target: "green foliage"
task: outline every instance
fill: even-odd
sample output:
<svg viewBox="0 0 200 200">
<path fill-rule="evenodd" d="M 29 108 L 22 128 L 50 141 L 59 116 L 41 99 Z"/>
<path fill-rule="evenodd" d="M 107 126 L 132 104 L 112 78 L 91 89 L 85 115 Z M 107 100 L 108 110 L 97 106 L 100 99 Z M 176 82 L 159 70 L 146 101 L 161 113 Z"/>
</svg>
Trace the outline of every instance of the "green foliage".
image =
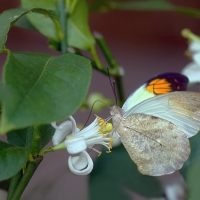
<svg viewBox="0 0 200 200">
<path fill-rule="evenodd" d="M 30 15 L 33 13 L 31 12 L 40 13 L 36 15 L 40 16 L 40 18 L 42 13 L 44 16 L 48 16 L 48 18 L 52 23 L 52 25 L 57 32 L 57 36 L 60 40 L 62 37 L 62 35 L 61 28 L 57 20 L 53 17 L 52 13 L 44 9 L 36 8 L 32 8 L 30 9 L 15 9 L 4 11 L 0 16 L 0 28 L 1 26 L 0 33 L 0 52 L 4 47 L 4 45 L 7 39 L 7 35 L 10 29 L 15 22 L 21 17 L 26 14 Z"/>
<path fill-rule="evenodd" d="M 187 199 L 198 199 L 199 195 L 199 191 L 200 175 L 199 171 L 200 167 L 200 156 L 199 158 L 200 152 L 200 131 L 198 134 L 191 138 L 190 139 L 191 153 L 188 160 L 186 161 L 184 165 L 180 170 L 184 178 L 188 188 L 188 195 Z"/>
<path fill-rule="evenodd" d="M 67 24 L 67 33 L 63 33 L 67 35 L 67 39 L 68 45 L 74 47 L 86 50 L 91 50 L 89 49 L 94 48 L 95 42 L 93 37 L 89 29 L 88 22 L 88 10 L 87 5 L 85 0 L 80 0 L 76 2 L 78 3 L 73 4 L 71 0 L 69 4 L 68 5 L 72 7 L 65 8 L 68 15 L 66 22 Z M 36 14 L 32 14 L 27 16 L 29 20 L 38 31 L 45 36 L 50 38 L 50 44 L 54 46 L 54 50 L 58 48 L 58 44 L 56 43 L 60 40 L 57 36 L 56 31 L 51 20 L 49 18 L 43 17 L 40 16 Z M 46 1 L 30 0 L 21 0 L 22 6 L 23 8 L 30 9 L 34 7 L 38 7 L 47 9 L 52 11 L 57 18 L 58 20 L 59 18 L 59 13 L 57 13 L 58 5 L 57 1 L 53 0 L 54 1 L 44 0 Z"/>
<path fill-rule="evenodd" d="M 154 10 L 163 11 L 168 11 L 173 9 L 175 7 L 167 1 L 163 0 L 150 0 L 148 1 L 129 1 L 125 2 L 115 1 L 92 1 L 94 2 L 90 4 L 90 9 L 93 10 L 105 10 L 114 9 L 129 10 L 133 10 L 148 11 L 152 11 L 150 10 L 156 11 Z"/>
<path fill-rule="evenodd" d="M 89 60 L 73 54 L 68 54 L 56 57 L 40 53 L 14 52 L 8 52 L 8 55 L 6 63 L 4 67 L 4 84 L 12 88 L 12 98 L 3 102 L 2 106 L 3 110 L 2 115 L 1 133 L 16 129 L 27 127 L 32 125 L 50 123 L 53 121 L 60 121 L 76 111 L 81 104 L 85 97 L 90 83 L 91 73 L 91 69 Z"/>
<path fill-rule="evenodd" d="M 11 131 L 7 133 L 7 139 L 9 143 L 16 146 L 25 148 L 29 148 L 31 147 L 31 143 L 33 135 L 34 128 L 33 127 L 29 127 L 27 128 L 16 130 Z M 41 134 L 40 136 L 40 140 L 38 140 L 39 146 L 39 150 L 41 150 L 51 141 L 53 134 L 55 131 L 55 129 L 50 125 L 46 125 L 42 126 Z"/>
<path fill-rule="evenodd" d="M 16 130 L 11 131 L 7 133 L 7 140 L 10 144 L 20 147 L 26 148 L 30 148 L 31 144 L 32 137 L 33 135 L 33 131 L 34 131 L 33 127 L 28 127 L 30 128 L 27 128 Z"/>
<path fill-rule="evenodd" d="M 5 180 L 1 181 L 0 182 L 0 187 L 3 191 L 4 190 L 8 191 L 10 183 L 10 179 Z"/>
<path fill-rule="evenodd" d="M 148 11 L 170 11 L 177 12 L 181 14 L 186 15 L 193 17 L 200 17 L 200 10 L 195 8 L 191 8 L 187 7 L 177 6 L 173 4 L 166 0 L 150 0 L 144 1 L 146 0 L 140 1 L 126 1 L 128 2 L 120 1 L 109 1 L 105 0 L 103 1 L 97 0 L 90 2 L 90 10 L 93 11 L 107 11 L 113 9 L 123 10 Z"/>
<path fill-rule="evenodd" d="M 190 138 L 189 139 L 191 148 L 191 152 L 189 157 L 187 161 L 185 162 L 183 167 L 180 170 L 180 171 L 184 177 L 185 178 L 187 173 L 190 168 L 196 161 L 197 160 L 199 159 L 200 149 L 200 144 L 199 146 L 200 140 L 200 132 L 198 133 L 194 136 Z"/>
<path fill-rule="evenodd" d="M 29 150 L 24 148 L 14 146 L 1 141 L 0 142 L 0 167 L 1 171 L 0 176 L 0 181 L 7 179 L 13 176 L 14 175 L 24 166 L 28 159 L 29 154 Z"/>
<path fill-rule="evenodd" d="M 188 190 L 188 191 L 187 199 L 196 200 L 194 199 L 199 199 L 200 192 L 199 191 L 200 179 L 200 175 L 199 171 L 200 167 L 200 158 L 197 158 L 193 163 L 188 170 L 185 178 Z"/>
<path fill-rule="evenodd" d="M 72 13 L 70 13 L 68 21 L 68 34 L 69 45 L 75 47 L 86 50 L 89 50 L 93 48 L 95 43 L 94 39 L 89 29 L 88 22 L 88 9 L 85 0 L 79 0 L 77 4 Z"/>
<path fill-rule="evenodd" d="M 111 68 L 110 73 L 115 79 L 120 103 L 124 102 L 124 94 L 122 80 L 123 73 L 105 42 L 102 36 L 98 36 L 94 39 L 89 27 L 88 20 L 88 6 L 86 0 L 21 0 L 21 4 L 22 8 L 4 11 L 0 16 L 0 52 L 7 53 L 7 60 L 3 67 L 3 82 L 0 86 L 0 107 L 1 121 L 0 132 L 3 133 L 7 132 L 7 143 L 0 141 L 0 188 L 8 190 L 9 184 L 12 185 L 9 195 L 9 199 L 18 196 L 14 199 L 19 199 L 28 182 L 42 159 L 43 154 L 51 151 L 51 149 L 41 151 L 51 139 L 55 130 L 50 124 L 53 121 L 59 121 L 63 120 L 73 113 L 82 105 L 87 108 L 92 106 L 95 100 L 101 100 L 105 103 L 110 104 L 114 102 L 109 99 L 105 99 L 100 93 L 94 93 L 85 100 L 89 86 L 91 77 L 91 64 L 89 60 L 83 57 L 73 54 L 66 54 L 67 46 L 74 47 L 75 53 L 82 55 L 80 50 L 86 50 L 91 54 L 93 67 L 102 73 L 107 74 L 107 70 L 102 64 L 95 49 L 95 39 L 108 63 L 109 67 Z M 157 179 L 154 177 L 145 176 L 139 173 L 136 166 L 131 160 L 123 146 L 114 149 L 110 156 L 104 153 L 96 162 L 90 178 L 90 194 L 89 196 L 91 200 L 112 199 L 120 199 L 126 200 L 131 199 L 128 193 L 133 192 L 148 197 L 153 197 L 162 196 L 164 192 Z M 62 52 L 63 56 L 51 56 L 43 53 L 21 52 L 10 52 L 5 45 L 10 29 L 13 25 L 36 30 L 49 39 L 49 44 L 52 48 Z M 200 17 L 200 9 L 177 6 L 166 0 L 130 1 L 99 1 L 90 1 L 89 7 L 91 11 L 108 11 L 114 9 L 140 11 L 171 11 L 194 17 Z M 188 186 L 189 192 L 188 198 L 193 199 L 198 199 L 199 195 L 198 189 L 200 160 L 199 157 L 200 149 L 199 145 L 200 137 L 198 133 L 196 136 L 190 139 L 191 147 L 191 155 L 180 171 L 183 175 Z M 104 104 L 94 108 L 98 111 L 104 108 Z"/>
<path fill-rule="evenodd" d="M 114 199 L 118 200 L 119 199 L 123 199 L 127 200 L 132 199 L 128 195 L 128 191 L 132 191 L 139 194 L 149 197 L 154 197 L 163 194 L 163 191 L 158 181 L 155 177 L 145 176 L 139 173 L 136 166 L 130 158 L 123 145 L 113 149 L 113 151 L 109 154 L 104 153 L 95 161 L 94 168 L 92 172 L 90 177 L 89 188 L 89 199 L 92 200 Z"/>
</svg>

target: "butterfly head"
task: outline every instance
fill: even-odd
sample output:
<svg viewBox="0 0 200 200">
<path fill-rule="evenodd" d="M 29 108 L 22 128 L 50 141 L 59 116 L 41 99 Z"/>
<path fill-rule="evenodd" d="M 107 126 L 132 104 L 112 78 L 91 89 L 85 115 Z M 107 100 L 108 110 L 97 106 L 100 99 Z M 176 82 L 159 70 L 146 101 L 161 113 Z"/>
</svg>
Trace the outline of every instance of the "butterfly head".
<svg viewBox="0 0 200 200">
<path fill-rule="evenodd" d="M 111 106 L 110 113 L 112 116 L 116 115 L 120 114 L 119 115 L 123 116 L 124 112 L 119 106 L 115 105 L 112 107 Z"/>
<path fill-rule="evenodd" d="M 110 114 L 111 114 L 114 125 L 115 127 L 115 124 L 119 124 L 122 119 L 123 115 L 124 115 L 124 111 L 119 107 L 117 105 L 113 105 L 115 106 L 111 107 Z"/>
</svg>

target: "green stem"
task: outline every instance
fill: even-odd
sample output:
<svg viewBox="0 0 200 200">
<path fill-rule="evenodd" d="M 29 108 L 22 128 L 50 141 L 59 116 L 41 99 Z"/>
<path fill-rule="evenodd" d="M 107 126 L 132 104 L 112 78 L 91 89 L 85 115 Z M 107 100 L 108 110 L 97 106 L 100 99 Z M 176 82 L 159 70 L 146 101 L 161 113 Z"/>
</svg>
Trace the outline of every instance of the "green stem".
<svg viewBox="0 0 200 200">
<path fill-rule="evenodd" d="M 14 192 L 22 176 L 22 171 L 20 170 L 17 174 L 12 177 L 11 180 L 9 187 L 8 193 L 7 200 L 12 200 L 12 195 Z"/>
<path fill-rule="evenodd" d="M 96 62 L 91 60 L 92 67 L 102 73 L 106 75 L 108 75 L 108 72 L 106 67 L 104 65 L 102 69 L 101 68 L 100 70 L 96 64 Z M 111 76 L 115 76 L 116 74 L 116 70 L 109 70 L 109 72 Z"/>
<path fill-rule="evenodd" d="M 22 194 L 29 182 L 34 173 L 39 165 L 43 158 L 42 156 L 38 156 L 34 158 L 34 161 L 30 161 L 28 162 L 26 170 L 24 174 L 19 182 L 18 186 L 17 186 L 15 191 L 11 199 L 14 200 L 19 200 Z"/>
<path fill-rule="evenodd" d="M 38 155 L 38 154 L 40 150 L 40 144 L 41 136 L 43 129 L 44 126 L 42 125 L 38 126 L 34 126 L 34 130 L 31 144 L 30 153 L 34 156 Z"/>
<path fill-rule="evenodd" d="M 124 76 L 123 70 L 119 65 L 114 57 L 111 52 L 102 35 L 98 33 L 95 33 L 94 35 L 97 42 L 100 48 L 108 63 L 110 67 L 110 71 L 109 72 L 112 70 L 113 73 L 112 74 L 110 73 L 114 78 L 116 82 L 116 86 L 118 94 L 119 100 L 119 104 L 121 107 L 125 100 L 125 96 L 123 84 L 123 78 L 122 80 L 123 74 Z"/>
<path fill-rule="evenodd" d="M 54 151 L 59 150 L 66 149 L 66 146 L 64 142 L 61 143 L 53 147 L 45 149 L 45 150 L 40 151 L 39 155 L 43 156 L 44 154 L 53 152 Z"/>
<path fill-rule="evenodd" d="M 103 37 L 100 33 L 95 32 L 94 36 L 97 42 L 97 44 L 98 44 L 106 59 L 107 60 L 110 67 L 115 69 L 118 68 L 118 64 L 111 52 Z"/>
<path fill-rule="evenodd" d="M 61 50 L 62 54 L 66 54 L 67 52 L 67 29 L 66 31 L 67 27 L 67 13 L 65 4 L 65 0 L 58 0 L 58 7 L 60 14 L 60 22 L 62 29 L 63 34 L 64 36 L 62 40 L 61 41 Z"/>
<path fill-rule="evenodd" d="M 119 100 L 118 104 L 120 104 L 118 105 L 122 107 L 122 105 L 123 105 L 125 101 L 125 97 L 123 84 L 123 80 L 122 76 L 116 76 L 115 78 L 117 91 L 118 91 Z"/>
<path fill-rule="evenodd" d="M 191 32 L 189 29 L 183 29 L 181 32 L 182 36 L 190 40 L 196 41 L 196 42 L 200 43 L 200 37 Z"/>
<path fill-rule="evenodd" d="M 90 51 L 91 54 L 93 58 L 95 63 L 96 63 L 96 67 L 101 71 L 103 68 L 102 63 L 101 65 L 101 61 L 100 61 L 95 48 L 91 48 Z"/>
</svg>

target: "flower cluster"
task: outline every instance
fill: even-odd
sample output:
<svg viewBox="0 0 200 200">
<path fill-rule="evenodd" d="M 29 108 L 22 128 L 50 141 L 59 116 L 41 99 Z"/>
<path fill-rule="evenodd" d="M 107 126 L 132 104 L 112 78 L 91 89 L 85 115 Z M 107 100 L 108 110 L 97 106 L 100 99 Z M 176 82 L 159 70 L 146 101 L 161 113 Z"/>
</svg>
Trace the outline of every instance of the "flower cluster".
<svg viewBox="0 0 200 200">
<path fill-rule="evenodd" d="M 80 130 L 77 127 L 74 119 L 71 115 L 68 120 L 64 122 L 57 126 L 55 122 L 52 123 L 52 125 L 56 130 L 53 136 L 52 140 L 55 147 L 52 149 L 59 149 L 66 148 L 69 154 L 80 154 L 75 156 L 70 156 L 68 160 L 68 165 L 71 172 L 78 175 L 87 175 L 92 171 L 93 167 L 93 162 L 90 156 L 85 149 L 89 148 L 101 154 L 101 152 L 94 148 L 94 145 L 99 144 L 103 145 L 108 149 L 107 153 L 111 152 L 113 140 L 113 138 L 109 137 L 109 134 L 112 130 L 112 124 L 108 123 L 100 117 L 96 117 L 96 119 L 88 126 Z"/>
</svg>

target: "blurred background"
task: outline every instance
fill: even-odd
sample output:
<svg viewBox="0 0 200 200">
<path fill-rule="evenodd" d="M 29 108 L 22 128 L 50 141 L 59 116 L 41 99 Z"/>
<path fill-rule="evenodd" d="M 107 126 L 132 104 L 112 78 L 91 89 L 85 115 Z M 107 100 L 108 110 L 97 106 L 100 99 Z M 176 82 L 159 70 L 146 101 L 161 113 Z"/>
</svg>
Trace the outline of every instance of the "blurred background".
<svg viewBox="0 0 200 200">
<path fill-rule="evenodd" d="M 124 68 L 124 85 L 126 97 L 127 97 L 144 82 L 155 75 L 166 72 L 181 72 L 182 68 L 190 61 L 183 53 L 187 48 L 187 40 L 181 37 L 181 30 L 185 28 L 191 29 L 195 34 L 200 35 L 200 18 L 196 18 L 190 17 L 173 12 L 145 11 L 125 11 L 113 10 L 106 12 L 91 12 L 89 15 L 89 23 L 92 32 L 96 31 L 102 34 L 119 64 Z M 89 199 L 89 189 L 88 184 L 89 176 L 77 176 L 72 174 L 68 169 L 67 161 L 68 157 L 67 152 L 63 150 L 45 155 L 43 161 L 37 170 L 22 197 L 21 200 L 31 200 L 35 199 L 42 200 L 61 200 L 65 199 L 72 200 L 85 200 Z M 18 27 L 12 27 L 6 44 L 8 49 L 15 51 L 31 51 L 47 53 L 53 55 L 58 55 L 61 53 L 51 50 L 48 46 L 47 38 L 32 30 L 22 29 Z M 97 71 L 93 70 L 92 80 L 89 93 L 96 92 L 100 92 L 107 98 L 114 99 L 113 94 L 107 77 Z M 179 182 L 184 185 L 181 175 L 176 173 L 159 179 L 161 187 L 167 184 L 171 183 Z M 7 9 L 16 8 L 20 6 L 20 0 L 0 0 L 0 13 Z M 200 5 L 198 0 L 173 0 L 172 3 L 176 5 L 192 7 L 200 9 Z M 74 116 L 77 122 L 84 124 L 88 116 L 88 112 L 83 112 L 79 111 Z M 130 199 L 142 200 L 151 199 L 154 197 L 145 197 L 138 193 L 127 190 Z M 106 109 L 98 115 L 105 119 L 109 116 L 109 110 Z M 5 61 L 5 56 L 0 54 L 0 66 L 2 67 Z M 111 161 L 108 165 L 111 169 L 115 167 Z M 96 154 L 91 152 L 93 159 L 96 159 Z M 1 192 L 2 200 L 5 198 L 5 193 Z M 105 156 L 111 157 L 112 153 L 108 155 L 104 152 Z M 180 195 L 180 199 L 184 199 L 184 195 Z M 104 191 L 99 188 L 100 192 L 104 194 Z M 98 157 L 99 160 L 104 158 Z"/>
</svg>

